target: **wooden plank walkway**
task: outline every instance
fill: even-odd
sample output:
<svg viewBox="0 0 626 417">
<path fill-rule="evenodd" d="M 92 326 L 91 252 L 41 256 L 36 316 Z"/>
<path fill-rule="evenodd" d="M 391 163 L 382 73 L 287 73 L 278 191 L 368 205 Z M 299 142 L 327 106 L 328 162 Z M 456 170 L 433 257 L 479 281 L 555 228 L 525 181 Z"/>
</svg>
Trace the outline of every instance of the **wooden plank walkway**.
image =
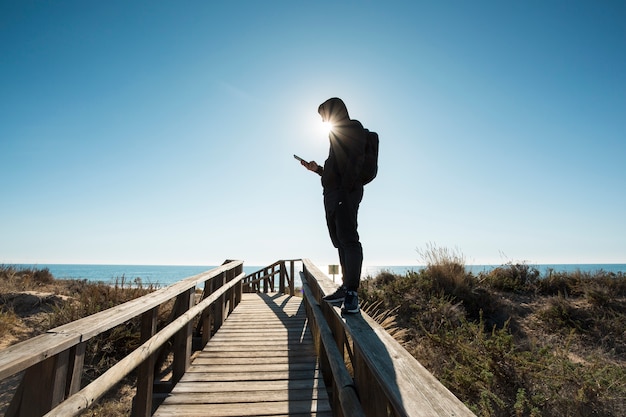
<svg viewBox="0 0 626 417">
<path fill-rule="evenodd" d="M 307 325 L 305 309 L 301 298 L 277 294 L 244 294 L 241 302 L 206 346 L 155 413 L 154 417 L 192 416 L 332 416 L 327 394 L 319 369 L 311 335 Z"/>
</svg>

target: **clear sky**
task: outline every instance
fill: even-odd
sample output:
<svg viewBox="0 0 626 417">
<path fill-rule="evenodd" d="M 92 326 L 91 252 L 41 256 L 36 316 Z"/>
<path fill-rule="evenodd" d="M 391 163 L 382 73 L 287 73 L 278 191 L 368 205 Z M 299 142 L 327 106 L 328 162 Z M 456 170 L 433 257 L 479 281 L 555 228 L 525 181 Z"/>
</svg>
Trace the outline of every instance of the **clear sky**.
<svg viewBox="0 0 626 417">
<path fill-rule="evenodd" d="M 319 177 L 301 167 L 291 154 L 323 163 L 328 151 L 328 140 L 320 128 L 317 106 L 331 96 L 342 97 L 354 119 L 380 134 L 379 177 L 367 186 L 360 210 L 359 227 L 367 265 L 419 265 L 419 251 L 429 244 L 461 251 L 468 264 L 535 263 L 626 263 L 626 3 L 622 1 L 204 1 L 0 1 L 0 263 L 81 263 L 215 265 L 226 259 L 242 259 L 248 265 L 267 265 L 279 259 L 308 258 L 318 264 L 338 263 L 325 226 Z"/>
</svg>

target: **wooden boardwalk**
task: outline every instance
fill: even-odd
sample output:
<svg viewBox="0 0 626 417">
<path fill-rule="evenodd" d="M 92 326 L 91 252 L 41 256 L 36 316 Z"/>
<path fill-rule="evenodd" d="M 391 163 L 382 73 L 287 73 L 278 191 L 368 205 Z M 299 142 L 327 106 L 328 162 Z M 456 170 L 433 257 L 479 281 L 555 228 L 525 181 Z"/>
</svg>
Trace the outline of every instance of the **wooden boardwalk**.
<svg viewBox="0 0 626 417">
<path fill-rule="evenodd" d="M 307 325 L 305 309 L 301 298 L 277 294 L 243 294 L 242 301 L 233 312 L 199 355 L 195 358 L 190 367 L 155 413 L 155 417 L 186 416 L 332 416 L 327 394 L 319 369 L 311 335 Z"/>
<path fill-rule="evenodd" d="M 198 416 L 331 416 L 333 410 L 338 415 L 359 417 L 387 415 L 425 417 L 476 416 L 377 323 L 365 313 L 342 317 L 338 309 L 321 301 L 324 295 L 334 291 L 337 286 L 308 259 L 278 261 L 252 274 L 243 273 L 243 261 L 227 261 L 222 265 L 125 303 L 64 325 L 4 349 L 0 355 L 0 383 L 23 372 L 19 387 L 14 391 L 6 413 L 8 417 L 58 416 L 77 417 L 98 402 L 137 368 L 136 387 L 132 415 L 137 417 Z M 141 320 L 141 344 L 96 379 L 83 386 L 86 353 L 91 339 L 128 323 L 130 319 Z M 277 287 L 293 295 L 297 263 L 301 263 L 303 288 L 307 303 L 297 297 L 259 292 Z M 165 378 L 154 373 L 162 353 L 171 358 L 171 373 Z M 166 303 L 173 303 L 173 310 L 167 323 L 159 327 L 159 311 Z M 202 351 L 192 353 L 194 328 L 200 330 Z M 220 322 L 228 316 L 207 345 L 208 331 L 214 321 Z M 208 294 L 199 301 L 194 296 L 198 287 L 204 287 Z M 179 381 L 168 395 L 162 393 L 171 387 L 170 381 Z M 319 346 L 314 349 L 312 331 Z M 164 401 L 154 410 L 158 400 Z"/>
</svg>

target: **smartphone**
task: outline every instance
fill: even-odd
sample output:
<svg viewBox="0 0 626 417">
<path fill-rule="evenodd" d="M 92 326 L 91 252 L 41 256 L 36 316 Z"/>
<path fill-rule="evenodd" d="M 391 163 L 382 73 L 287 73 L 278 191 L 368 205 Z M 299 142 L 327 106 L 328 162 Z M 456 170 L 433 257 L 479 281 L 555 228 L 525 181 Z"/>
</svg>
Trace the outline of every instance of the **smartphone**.
<svg viewBox="0 0 626 417">
<path fill-rule="evenodd" d="M 308 162 L 298 156 L 294 154 L 294 156 L 293 154 L 294 158 L 301 162 L 308 163 Z"/>
</svg>

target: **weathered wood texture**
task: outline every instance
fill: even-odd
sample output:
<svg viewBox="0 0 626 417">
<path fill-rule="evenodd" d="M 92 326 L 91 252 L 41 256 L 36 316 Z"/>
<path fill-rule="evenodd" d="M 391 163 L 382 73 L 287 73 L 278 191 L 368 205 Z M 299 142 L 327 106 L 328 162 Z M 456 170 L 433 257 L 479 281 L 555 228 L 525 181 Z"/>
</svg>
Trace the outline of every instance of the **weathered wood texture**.
<svg viewBox="0 0 626 417">
<path fill-rule="evenodd" d="M 254 292 L 272 293 L 276 292 L 295 295 L 295 264 L 301 262 L 300 258 L 290 260 L 280 260 L 247 276 L 243 283 L 243 292 L 247 293 Z M 278 283 L 276 283 L 276 277 L 278 274 Z"/>
<path fill-rule="evenodd" d="M 306 309 L 317 350 L 325 383 L 330 396 L 332 407 L 336 414 L 346 417 L 365 417 L 365 413 L 360 403 L 354 382 L 345 364 L 343 351 L 338 347 L 330 327 L 324 317 L 322 309 L 310 290 L 310 286 L 303 282 L 303 290 Z"/>
<path fill-rule="evenodd" d="M 190 353 L 191 349 L 190 345 L 191 339 L 185 335 L 192 319 L 200 315 L 207 308 L 212 305 L 241 281 L 243 274 L 226 283 L 210 296 L 186 311 L 141 345 L 110 368 L 94 381 L 78 392 L 68 398 L 49 413 L 44 414 L 48 417 L 59 416 L 76 416 L 85 408 L 89 407 L 117 383 L 134 369 L 149 359 L 153 355 L 170 339 L 184 332 L 185 336 L 181 338 L 188 341 L 184 344 L 179 344 L 182 349 L 178 349 L 179 354 L 183 352 Z M 173 350 L 174 355 L 173 366 L 175 373 L 177 358 L 177 351 L 176 346 Z M 179 361 L 185 364 L 185 371 L 189 362 L 188 358 L 183 358 Z M 38 415 L 39 414 L 21 414 L 25 416 Z M 178 344 L 174 339 L 174 345 Z"/>
<path fill-rule="evenodd" d="M 327 394 L 318 366 L 311 334 L 308 328 L 304 306 L 300 298 L 277 294 L 243 294 L 242 301 L 194 361 L 169 395 L 155 412 L 154 417 L 187 416 L 332 416 Z"/>
<path fill-rule="evenodd" d="M 242 269 L 243 261 L 232 261 L 231 263 L 223 265 L 210 271 L 193 276 L 177 282 L 165 288 L 160 289 L 149 294 L 112 308 L 50 330 L 46 333 L 9 347 L 3 350 L 0 356 L 0 380 L 8 377 L 40 362 L 94 336 L 123 323 L 174 298 L 183 293 L 232 269 L 238 268 Z"/>
<path fill-rule="evenodd" d="M 282 261 L 245 277 L 241 261 L 227 261 L 223 266 L 187 279 L 138 299 L 52 330 L 45 334 L 6 349 L 0 353 L 0 380 L 21 371 L 26 371 L 5 415 L 12 417 L 33 416 L 75 416 L 91 405 L 134 369 L 140 367 L 133 416 L 148 417 L 153 408 L 153 393 L 158 385 L 154 378 L 155 361 L 162 347 L 171 339 L 173 348 L 172 381 L 177 384 L 156 412 L 155 416 L 311 416 L 366 417 L 401 416 L 421 417 L 440 416 L 472 417 L 472 412 L 365 313 L 343 317 L 339 309 L 321 301 L 322 296 L 333 291 L 336 286 L 308 260 L 303 260 L 303 289 L 307 302 L 294 296 L 294 261 Z M 142 318 L 141 346 L 82 389 L 80 385 L 86 345 L 89 338 L 123 323 L 133 317 Z M 169 324 L 156 333 L 156 317 L 159 306 L 169 300 L 176 300 Z M 192 342 L 192 322 L 198 316 L 200 320 L 196 328 L 203 342 L 209 342 L 190 365 Z M 204 283 L 204 298 L 194 305 L 194 288 Z M 279 291 L 288 291 L 291 295 L 274 294 L 277 277 Z M 264 291 L 260 294 L 241 294 L 245 291 Z"/>
<path fill-rule="evenodd" d="M 152 408 L 154 362 L 157 352 L 173 337 L 173 360 L 174 380 L 183 375 L 189 363 L 192 341 L 192 320 L 210 308 L 218 308 L 225 312 L 232 310 L 238 299 L 237 291 L 241 292 L 241 282 L 245 276 L 242 261 L 228 261 L 222 266 L 201 274 L 184 279 L 166 288 L 160 289 L 142 297 L 51 330 L 46 333 L 12 346 L 0 352 L 0 380 L 24 370 L 22 379 L 12 398 L 5 415 L 9 417 L 33 417 L 45 415 L 58 416 L 76 415 L 99 399 L 106 391 L 137 367 L 143 364 L 138 384 L 134 415 L 148 416 Z M 94 336 L 124 323 L 133 317 L 142 317 L 142 345 L 84 388 L 80 386 L 87 341 Z M 156 315 L 160 305 L 170 300 L 175 300 L 175 307 L 169 324 L 156 334 Z M 195 286 L 219 279 L 220 285 L 213 286 L 213 291 L 198 304 L 194 306 Z"/>
<path fill-rule="evenodd" d="M 474 417 L 473 413 L 379 325 L 364 312 L 343 316 L 339 308 L 320 301 L 323 296 L 334 291 L 335 287 L 331 280 L 309 261 L 305 259 L 303 276 L 306 292 L 319 303 L 339 349 L 346 352 L 352 369 L 355 384 L 365 415 L 375 417 L 391 416 L 422 417 L 450 416 L 463 417 Z"/>
</svg>

